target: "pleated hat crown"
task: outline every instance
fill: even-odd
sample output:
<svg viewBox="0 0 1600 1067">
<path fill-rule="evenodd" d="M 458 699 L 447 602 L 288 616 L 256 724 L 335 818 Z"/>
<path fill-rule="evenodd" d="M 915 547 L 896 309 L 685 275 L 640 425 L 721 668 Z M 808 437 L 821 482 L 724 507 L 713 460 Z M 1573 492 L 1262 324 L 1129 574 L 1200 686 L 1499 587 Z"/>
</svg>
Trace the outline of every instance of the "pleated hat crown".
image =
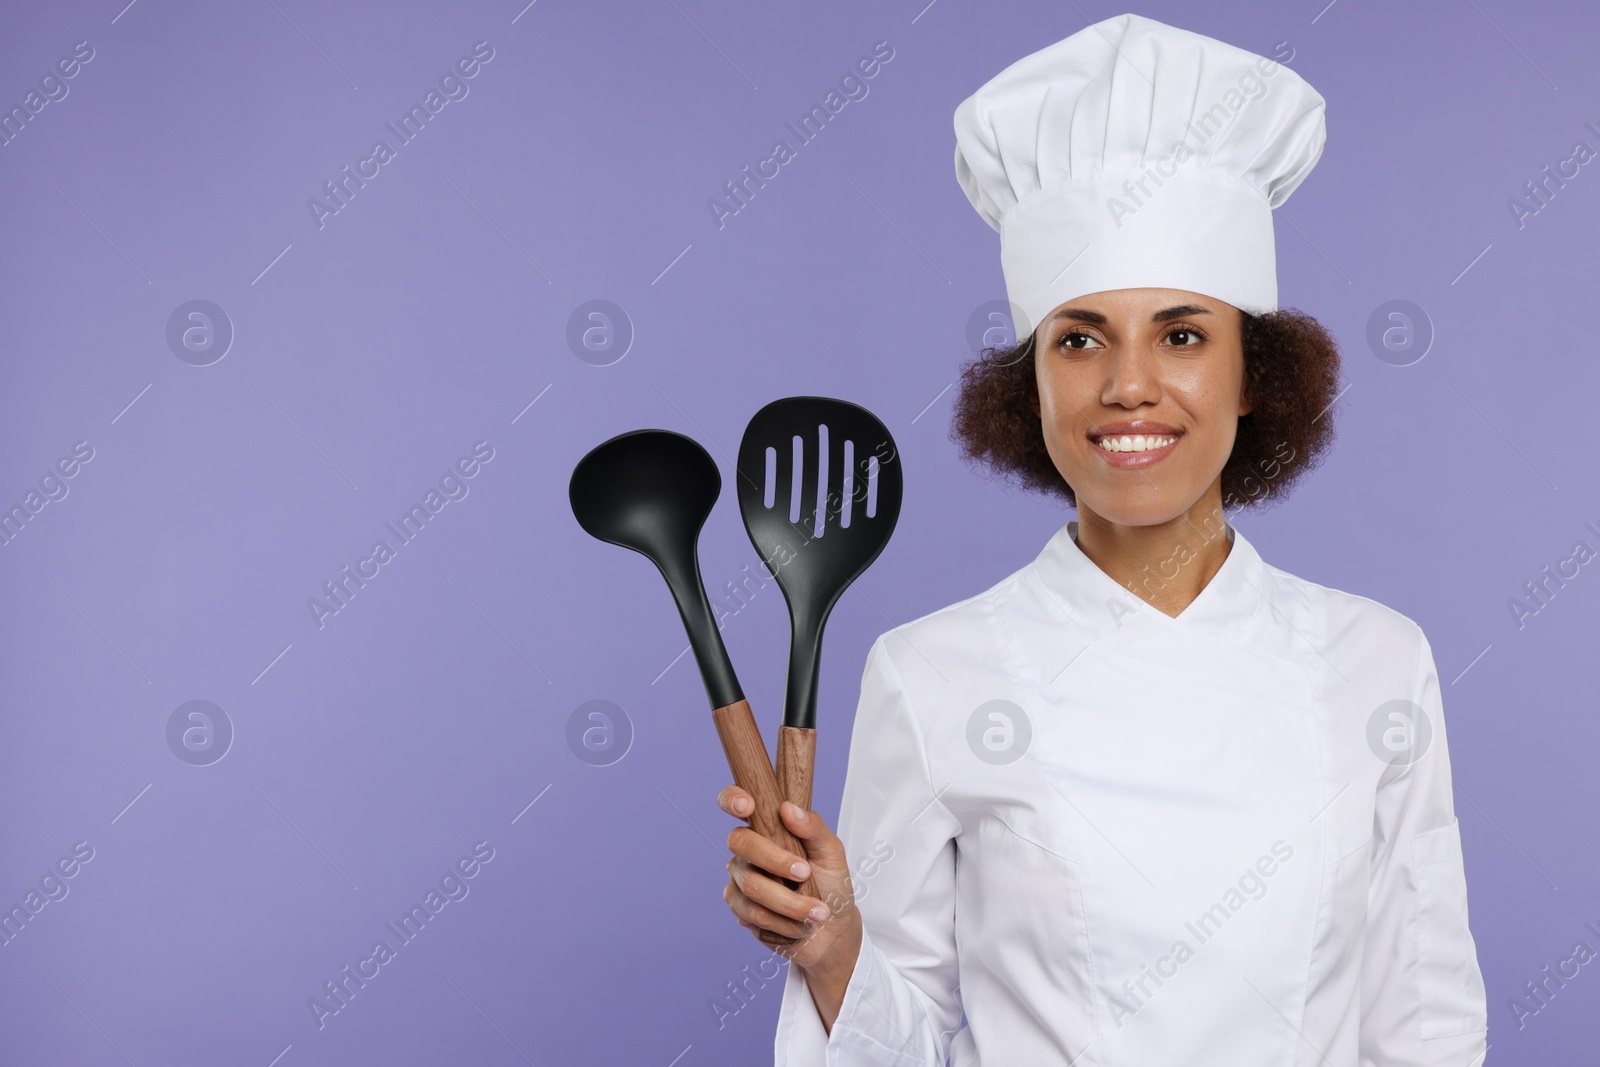
<svg viewBox="0 0 1600 1067">
<path fill-rule="evenodd" d="M 1325 142 L 1324 99 L 1297 74 L 1269 58 L 1131 13 L 1099 22 L 1009 66 L 960 104 L 954 115 L 956 177 L 974 208 L 1001 236 L 1002 268 L 1019 338 L 1030 332 L 1057 306 L 1090 292 L 1143 287 L 1190 290 L 1256 313 L 1278 308 L 1272 210 L 1285 202 L 1319 160 Z"/>
</svg>

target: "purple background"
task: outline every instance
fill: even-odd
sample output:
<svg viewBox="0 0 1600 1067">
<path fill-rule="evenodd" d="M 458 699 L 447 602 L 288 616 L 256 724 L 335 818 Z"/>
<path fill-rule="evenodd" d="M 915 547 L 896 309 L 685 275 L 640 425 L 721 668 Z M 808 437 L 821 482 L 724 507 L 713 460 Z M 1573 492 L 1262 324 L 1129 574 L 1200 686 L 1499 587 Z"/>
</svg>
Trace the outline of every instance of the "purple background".
<svg viewBox="0 0 1600 1067">
<path fill-rule="evenodd" d="M 110 1 L 16 8 L 0 34 L 0 104 L 11 107 L 81 39 L 95 56 L 1 153 L 0 504 L 10 508 L 80 439 L 95 455 L 1 552 L 0 903 L 9 909 L 78 840 L 95 856 L 0 954 L 0 1058 L 8 1064 L 679 1063 L 767 1061 L 781 986 L 770 982 L 721 1025 L 709 1002 L 768 956 L 721 901 L 729 819 L 713 803 L 728 775 L 675 609 L 649 562 L 582 534 L 565 499 L 572 465 L 599 440 L 644 425 L 678 430 L 705 443 L 727 478 L 745 420 L 766 401 L 797 392 L 848 397 L 882 416 L 905 455 L 906 505 L 893 543 L 832 616 L 822 676 L 817 809 L 834 820 L 864 654 L 877 633 L 986 588 L 1030 560 L 1071 513 L 970 472 L 947 439 L 951 391 L 975 308 L 1003 296 L 996 239 L 953 180 L 951 114 L 960 100 L 1014 59 L 1125 9 L 1097 2 L 824 4 L 343 3 Z M 1282 507 L 1235 518 L 1272 565 L 1392 605 L 1425 627 L 1442 674 L 1477 949 L 1488 984 L 1492 1064 L 1576 1063 L 1600 1035 L 1600 965 L 1589 965 L 1519 1031 L 1506 1001 L 1600 925 L 1595 698 L 1600 571 L 1589 565 L 1519 630 L 1506 603 L 1600 524 L 1591 406 L 1596 389 L 1593 269 L 1600 173 L 1588 165 L 1519 229 L 1506 202 L 1600 123 L 1592 3 L 1149 3 L 1140 12 L 1267 54 L 1280 40 L 1328 103 L 1328 150 L 1277 226 L 1281 299 L 1330 325 L 1346 355 L 1337 449 Z M 479 840 L 495 858 L 321 1030 L 307 1004 Z M 495 457 L 320 630 L 306 604 L 480 440 Z M 321 229 L 306 203 L 481 40 L 495 57 Z M 868 87 L 721 229 L 706 202 L 757 160 L 879 40 L 895 50 Z M 771 584 L 725 623 L 725 639 L 770 744 L 779 721 L 788 615 Z M 196 297 L 220 304 L 237 334 L 221 361 L 193 367 L 168 348 L 168 317 Z M 191 767 L 168 748 L 167 719 L 193 698 L 222 706 L 236 733 L 224 760 Z M 623 308 L 637 336 L 621 361 L 597 367 L 568 348 L 568 317 L 597 297 Z M 573 709 L 599 698 L 624 708 L 635 735 L 620 762 L 586 765 L 566 742 Z M 1368 317 L 1393 298 L 1421 305 L 1436 334 L 1425 359 L 1380 359 L 1366 341 Z M 713 590 L 757 560 L 725 491 L 700 544 Z"/>
</svg>

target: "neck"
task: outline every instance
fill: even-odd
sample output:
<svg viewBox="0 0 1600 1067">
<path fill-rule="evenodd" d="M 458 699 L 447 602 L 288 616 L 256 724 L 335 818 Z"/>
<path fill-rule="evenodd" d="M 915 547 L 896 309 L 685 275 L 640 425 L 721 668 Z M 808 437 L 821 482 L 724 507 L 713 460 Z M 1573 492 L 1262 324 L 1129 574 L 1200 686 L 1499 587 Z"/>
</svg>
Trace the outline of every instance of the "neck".
<svg viewBox="0 0 1600 1067">
<path fill-rule="evenodd" d="M 1220 481 L 1184 512 L 1168 521 L 1147 525 L 1119 525 L 1097 514 L 1079 501 L 1077 546 L 1100 569 L 1149 604 L 1171 617 L 1177 617 L 1199 594 L 1221 568 L 1231 549 L 1220 499 Z"/>
</svg>

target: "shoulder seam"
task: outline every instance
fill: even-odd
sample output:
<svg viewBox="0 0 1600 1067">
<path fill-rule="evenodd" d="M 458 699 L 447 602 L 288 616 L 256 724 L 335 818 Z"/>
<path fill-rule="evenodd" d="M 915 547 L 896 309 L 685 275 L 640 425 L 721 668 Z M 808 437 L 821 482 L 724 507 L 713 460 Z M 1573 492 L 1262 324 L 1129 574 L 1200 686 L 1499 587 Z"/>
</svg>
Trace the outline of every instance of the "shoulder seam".
<svg viewBox="0 0 1600 1067">
<path fill-rule="evenodd" d="M 1296 584 L 1372 605 L 1404 621 L 1421 633 L 1421 627 L 1415 620 L 1389 605 L 1370 597 L 1318 583 L 1286 571 L 1267 563 L 1263 559 L 1263 565 L 1276 581 L 1291 585 Z"/>
<path fill-rule="evenodd" d="M 988 601 L 992 609 L 994 600 L 1018 582 L 1023 574 L 1033 565 L 1030 563 L 1002 579 L 986 590 L 901 623 L 884 632 L 883 637 L 914 625 L 980 602 Z"/>
</svg>

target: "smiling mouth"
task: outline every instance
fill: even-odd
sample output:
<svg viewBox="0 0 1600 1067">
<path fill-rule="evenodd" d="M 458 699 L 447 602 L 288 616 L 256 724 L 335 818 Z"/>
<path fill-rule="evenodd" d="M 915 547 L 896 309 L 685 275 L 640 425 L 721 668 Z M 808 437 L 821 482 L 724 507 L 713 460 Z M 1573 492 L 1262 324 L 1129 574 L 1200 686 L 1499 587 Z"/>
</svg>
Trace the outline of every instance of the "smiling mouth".
<svg viewBox="0 0 1600 1067">
<path fill-rule="evenodd" d="M 1124 433 L 1090 434 L 1089 439 L 1100 460 L 1113 469 L 1138 470 L 1158 464 L 1173 453 L 1183 434 L 1179 433 Z"/>
<path fill-rule="evenodd" d="M 1158 451 L 1175 443 L 1180 435 L 1170 434 L 1109 434 L 1096 437 L 1091 436 L 1091 440 L 1102 452 L 1115 453 L 1137 453 Z"/>
</svg>

